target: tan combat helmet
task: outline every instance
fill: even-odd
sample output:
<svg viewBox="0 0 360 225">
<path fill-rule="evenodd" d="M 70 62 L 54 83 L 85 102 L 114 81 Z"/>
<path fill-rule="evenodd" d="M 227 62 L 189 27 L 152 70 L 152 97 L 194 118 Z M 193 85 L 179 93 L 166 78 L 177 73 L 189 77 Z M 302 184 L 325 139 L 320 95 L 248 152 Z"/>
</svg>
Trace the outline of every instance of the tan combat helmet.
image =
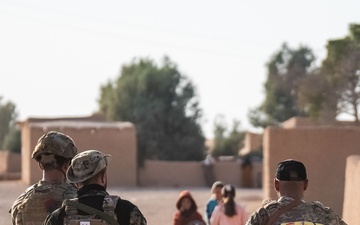
<svg viewBox="0 0 360 225">
<path fill-rule="evenodd" d="M 66 176 L 69 182 L 74 183 L 83 182 L 93 177 L 109 165 L 111 155 L 105 154 L 97 150 L 88 150 L 83 152 L 82 152 L 77 155 L 73 158 L 70 166 L 67 171 Z"/>
<path fill-rule="evenodd" d="M 32 158 L 39 162 L 43 164 L 49 164 L 56 165 L 55 155 L 59 156 L 64 158 L 71 159 L 77 154 L 77 149 L 73 140 L 69 136 L 57 131 L 50 131 L 39 138 L 37 143 L 32 154 Z"/>
</svg>

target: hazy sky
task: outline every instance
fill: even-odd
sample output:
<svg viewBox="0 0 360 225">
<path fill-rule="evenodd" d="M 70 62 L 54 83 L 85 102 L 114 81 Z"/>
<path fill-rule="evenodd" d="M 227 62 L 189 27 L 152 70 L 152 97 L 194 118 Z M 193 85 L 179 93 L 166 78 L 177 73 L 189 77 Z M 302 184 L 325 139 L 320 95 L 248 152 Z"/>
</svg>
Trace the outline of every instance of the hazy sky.
<svg viewBox="0 0 360 225">
<path fill-rule="evenodd" d="M 16 105 L 20 118 L 51 116 L 86 116 L 97 110 L 100 86 L 118 77 L 122 65 L 130 63 L 134 58 L 147 57 L 159 62 L 165 54 L 178 65 L 178 69 L 192 80 L 196 87 L 204 113 L 203 126 L 206 136 L 211 137 L 214 119 L 217 114 L 223 114 L 231 126 L 233 119 L 241 120 L 241 129 L 253 130 L 248 121 L 247 114 L 250 108 L 259 106 L 264 98 L 263 85 L 266 78 L 266 63 L 272 54 L 285 42 L 295 49 L 301 44 L 311 47 L 320 61 L 326 54 L 325 45 L 329 39 L 341 38 L 348 34 L 348 24 L 353 23 L 360 23 L 360 0 L 304 0 L 300 1 L 278 0 L 256 0 L 252 1 L 232 0 L 216 1 L 206 0 L 190 0 L 174 1 L 168 0 L 134 1 L 106 0 L 101 1 L 81 0 L 64 0 L 60 1 L 38 0 L 25 1 L 17 0 L 0 0 L 0 96 Z"/>
</svg>

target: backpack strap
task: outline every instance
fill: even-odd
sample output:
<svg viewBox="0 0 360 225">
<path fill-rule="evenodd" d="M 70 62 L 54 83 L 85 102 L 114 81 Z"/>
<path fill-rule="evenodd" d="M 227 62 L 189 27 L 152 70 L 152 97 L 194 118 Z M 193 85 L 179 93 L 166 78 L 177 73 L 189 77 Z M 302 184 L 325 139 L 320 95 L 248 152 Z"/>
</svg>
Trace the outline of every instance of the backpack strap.
<svg viewBox="0 0 360 225">
<path fill-rule="evenodd" d="M 294 200 L 294 201 L 284 206 L 279 209 L 273 214 L 269 217 L 265 224 L 266 225 L 272 225 L 275 220 L 281 215 L 287 211 L 301 204 L 302 202 L 302 200 Z"/>
<path fill-rule="evenodd" d="M 65 201 L 64 199 L 63 205 L 67 206 L 71 206 L 81 210 L 91 215 L 96 215 L 107 222 L 112 225 L 119 225 L 119 223 L 110 215 L 106 213 L 96 209 L 88 206 L 77 201 L 74 201 L 67 199 Z"/>
</svg>

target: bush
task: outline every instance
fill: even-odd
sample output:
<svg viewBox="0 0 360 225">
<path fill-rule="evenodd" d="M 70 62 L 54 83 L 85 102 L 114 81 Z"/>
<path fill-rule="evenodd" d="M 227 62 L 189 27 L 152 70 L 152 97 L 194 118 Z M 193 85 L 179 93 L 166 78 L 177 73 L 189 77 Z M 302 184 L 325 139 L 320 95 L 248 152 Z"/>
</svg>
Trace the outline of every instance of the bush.
<svg viewBox="0 0 360 225">
<path fill-rule="evenodd" d="M 3 149 L 8 150 L 11 152 L 17 153 L 21 153 L 21 133 L 20 129 L 13 128 L 15 129 L 11 129 L 7 135 L 5 136 L 3 145 Z"/>
</svg>

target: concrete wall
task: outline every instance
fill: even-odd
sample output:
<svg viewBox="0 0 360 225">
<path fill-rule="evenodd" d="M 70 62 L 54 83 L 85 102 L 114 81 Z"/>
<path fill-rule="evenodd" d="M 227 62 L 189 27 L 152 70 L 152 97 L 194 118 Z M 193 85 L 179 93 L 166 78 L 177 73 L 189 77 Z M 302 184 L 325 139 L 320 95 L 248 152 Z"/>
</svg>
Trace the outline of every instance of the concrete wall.
<svg viewBox="0 0 360 225">
<path fill-rule="evenodd" d="M 344 221 L 348 224 L 358 224 L 360 220 L 360 190 L 360 155 L 353 155 L 348 157 L 346 162 L 345 189 L 344 198 L 343 217 Z"/>
<path fill-rule="evenodd" d="M 36 182 L 41 179 L 42 175 L 35 160 L 31 159 L 31 154 L 39 138 L 45 133 L 52 130 L 60 131 L 72 137 L 79 151 L 79 152 L 91 149 L 95 149 L 112 155 L 112 159 L 108 171 L 108 175 L 111 179 L 108 180 L 108 185 L 113 186 L 120 185 L 133 186 L 137 185 L 136 135 L 135 128 L 131 123 L 88 121 L 60 120 L 40 121 L 35 122 L 31 119 L 22 123 L 22 181 L 27 184 L 31 184 Z"/>
<path fill-rule="evenodd" d="M 182 186 L 200 186 L 204 184 L 204 177 L 202 172 L 201 163 L 195 162 L 179 162 L 159 161 L 145 160 L 144 167 L 140 169 L 139 174 L 140 178 L 139 178 L 141 186 L 153 186 L 151 187 L 171 186 L 175 187 Z"/>
<path fill-rule="evenodd" d="M 140 169 L 139 174 L 139 185 L 147 187 L 162 187 L 166 186 L 168 187 L 191 186 L 206 186 L 206 182 L 204 172 L 204 167 L 202 162 L 184 162 L 162 161 L 146 160 L 143 168 Z M 242 187 L 242 170 L 240 164 L 234 161 L 232 162 L 216 162 L 212 167 L 214 174 L 215 180 L 222 180 L 223 182 L 232 184 L 238 187 Z M 259 175 L 262 171 L 262 163 L 255 162 L 252 167 L 252 174 L 251 179 L 252 187 L 256 187 L 258 184 Z"/>
<path fill-rule="evenodd" d="M 138 169 L 137 165 L 136 146 L 136 132 L 133 124 L 124 122 L 104 122 L 101 117 L 95 116 L 82 118 L 30 118 L 20 123 L 22 131 L 22 149 L 21 160 L 15 159 L 8 160 L 11 165 L 16 162 L 19 167 L 21 164 L 21 178 L 23 182 L 29 185 L 34 183 L 42 178 L 42 172 L 39 168 L 35 160 L 31 159 L 32 152 L 39 138 L 45 133 L 52 130 L 60 131 L 72 137 L 79 151 L 79 152 L 90 149 L 96 149 L 112 155 L 112 160 L 108 169 L 109 186 L 133 186 L 137 185 L 146 186 L 208 186 L 210 182 L 206 178 L 203 162 L 178 162 L 158 161 L 146 160 L 143 168 Z M 239 187 L 261 187 L 262 162 L 255 162 L 249 167 L 243 168 L 239 162 L 231 161 L 217 161 L 211 167 L 212 180 L 221 180 Z"/>
<path fill-rule="evenodd" d="M 289 129 L 270 127 L 265 130 L 264 137 L 263 182 L 264 198 L 269 198 L 276 199 L 277 197 L 273 187 L 273 180 L 276 167 L 279 162 L 285 159 L 292 158 L 303 162 L 307 169 L 309 181 L 309 187 L 305 194 L 305 200 L 309 201 L 318 200 L 334 209 L 335 212 L 341 215 L 344 201 L 345 168 L 346 162 L 346 158 L 350 155 L 360 153 L 360 128 L 355 127 L 337 126 L 313 126 L 311 127 L 301 127 Z"/>
<path fill-rule="evenodd" d="M 134 176 L 140 186 L 149 187 L 161 187 L 198 186 L 208 186 L 205 178 L 203 162 L 182 162 L 164 161 L 146 160 L 143 168 L 139 169 L 138 176 L 132 173 L 127 174 L 126 176 Z M 262 162 L 253 162 L 251 167 L 242 168 L 239 162 L 232 162 L 217 162 L 212 167 L 214 174 L 214 179 L 223 181 L 234 185 L 238 187 L 251 188 L 262 188 Z M 114 180 L 122 181 L 121 186 L 129 186 L 133 186 L 134 177 L 129 177 L 129 179 L 124 179 L 123 175 L 119 175 L 116 168 L 119 164 L 114 165 L 114 160 L 111 161 L 110 168 L 114 167 L 116 172 L 110 173 L 108 174 L 110 182 Z M 9 164 L 14 165 L 18 162 L 20 162 L 20 154 L 16 160 L 14 157 L 6 158 L 1 158 L 0 163 L 4 160 L 4 164 Z M 18 179 L 21 168 L 18 168 L 19 174 L 15 177 L 12 175 L 0 170 L 0 176 L 3 172 L 3 179 Z M 34 183 L 41 178 L 41 173 L 35 165 Z M 129 185 L 128 180 L 130 180 L 130 185 Z M 29 179 L 26 176 L 25 179 Z M 118 185 L 117 183 L 112 185 Z"/>
<path fill-rule="evenodd" d="M 0 174 L 3 173 L 9 173 L 20 172 L 21 170 L 21 162 L 20 164 L 21 159 L 21 155 L 16 153 L 13 153 L 9 151 L 2 150 L 1 152 L 0 150 Z"/>
</svg>

